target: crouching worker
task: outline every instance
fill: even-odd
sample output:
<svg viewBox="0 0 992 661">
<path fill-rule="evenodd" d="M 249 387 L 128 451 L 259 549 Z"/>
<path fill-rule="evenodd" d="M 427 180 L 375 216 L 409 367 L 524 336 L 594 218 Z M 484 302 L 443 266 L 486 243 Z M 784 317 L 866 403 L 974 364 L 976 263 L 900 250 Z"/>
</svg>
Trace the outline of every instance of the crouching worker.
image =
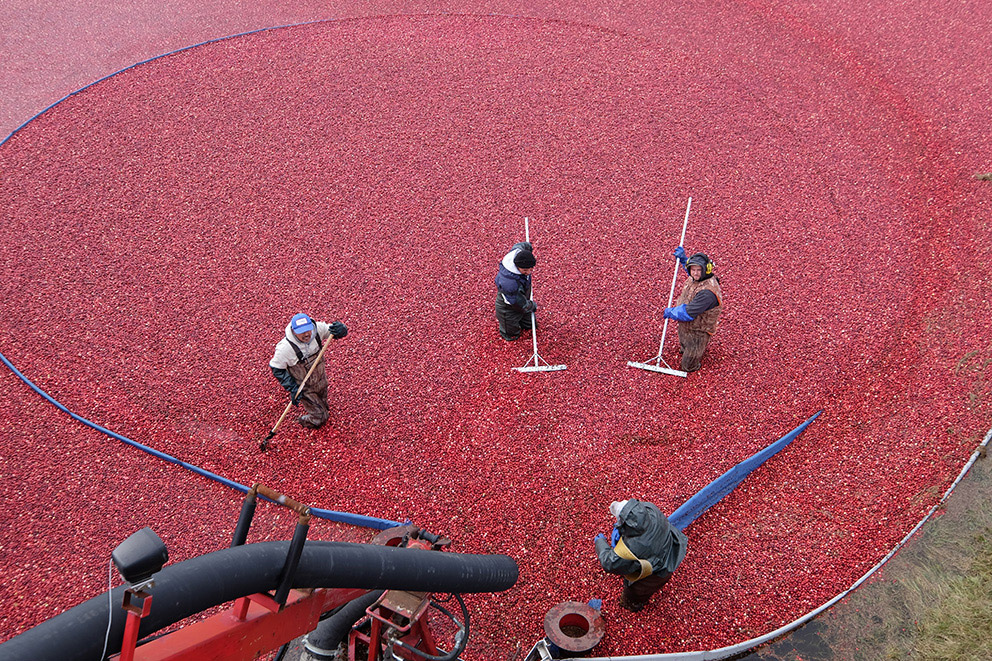
<svg viewBox="0 0 992 661">
<path fill-rule="evenodd" d="M 520 336 L 522 329 L 531 329 L 531 313 L 537 310 L 537 304 L 531 298 L 532 287 L 531 282 L 531 274 L 536 264 L 536 259 L 533 254 L 531 244 L 527 242 L 516 243 L 502 259 L 499 265 L 495 281 L 498 290 L 495 305 L 495 313 L 498 321 L 500 334 L 503 339 L 509 341 L 517 340 Z"/>
<path fill-rule="evenodd" d="M 620 603 L 623 607 L 634 612 L 640 611 L 652 595 L 660 590 L 668 581 L 685 556 L 687 548 L 687 537 L 670 524 L 667 517 L 652 503 L 631 499 L 610 503 L 610 513 L 617 518 L 612 537 L 613 547 L 602 533 L 595 537 L 594 542 L 600 564 L 607 573 L 623 575 L 623 591 Z"/>
<path fill-rule="evenodd" d="M 689 279 L 686 283 L 674 307 L 665 308 L 663 317 L 678 321 L 678 332 L 681 354 L 681 369 L 686 372 L 698 371 L 709 341 L 716 331 L 721 311 L 722 297 L 719 280 L 714 274 L 715 265 L 705 253 L 696 253 L 687 258 L 683 247 L 679 246 L 673 253 L 679 260 L 689 275 Z"/>
<path fill-rule="evenodd" d="M 341 339 L 347 335 L 347 327 L 341 322 L 328 323 L 313 320 L 303 312 L 293 316 L 285 331 L 285 336 L 276 345 L 273 357 L 269 364 L 273 375 L 288 393 L 294 405 L 302 404 L 305 414 L 297 418 L 300 425 L 315 429 L 321 427 L 329 418 L 329 408 L 327 398 L 328 383 L 324 359 L 317 365 L 301 392 L 299 388 L 324 345 L 330 338 Z"/>
</svg>

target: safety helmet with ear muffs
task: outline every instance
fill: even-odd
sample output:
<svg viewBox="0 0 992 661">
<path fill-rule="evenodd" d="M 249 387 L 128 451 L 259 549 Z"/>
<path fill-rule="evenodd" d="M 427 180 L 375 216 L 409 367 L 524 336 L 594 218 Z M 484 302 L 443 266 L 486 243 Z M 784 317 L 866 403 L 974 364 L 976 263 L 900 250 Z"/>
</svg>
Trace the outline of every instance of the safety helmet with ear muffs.
<svg viewBox="0 0 992 661">
<path fill-rule="evenodd" d="M 700 266 L 702 270 L 702 276 L 700 277 L 700 281 L 710 278 L 714 275 L 715 263 L 705 254 L 700 252 L 694 254 L 688 259 L 685 267 L 687 272 L 689 272 L 689 267 L 693 265 Z"/>
</svg>

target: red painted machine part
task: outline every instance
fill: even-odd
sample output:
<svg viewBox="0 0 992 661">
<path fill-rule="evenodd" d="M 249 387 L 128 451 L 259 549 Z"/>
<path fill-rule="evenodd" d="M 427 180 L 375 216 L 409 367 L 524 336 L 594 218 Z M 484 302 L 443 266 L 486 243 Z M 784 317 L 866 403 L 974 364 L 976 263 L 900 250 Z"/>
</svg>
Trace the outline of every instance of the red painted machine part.
<svg viewBox="0 0 992 661">
<path fill-rule="evenodd" d="M 234 606 L 203 621 L 192 624 L 135 648 L 133 658 L 137 661 L 241 661 L 255 658 L 261 653 L 273 650 L 312 630 L 317 626 L 320 615 L 365 594 L 368 590 L 356 589 L 317 589 L 310 592 L 292 590 L 282 611 L 269 595 L 254 595 L 236 600 Z M 122 655 L 115 655 L 112 659 L 119 661 Z"/>
</svg>

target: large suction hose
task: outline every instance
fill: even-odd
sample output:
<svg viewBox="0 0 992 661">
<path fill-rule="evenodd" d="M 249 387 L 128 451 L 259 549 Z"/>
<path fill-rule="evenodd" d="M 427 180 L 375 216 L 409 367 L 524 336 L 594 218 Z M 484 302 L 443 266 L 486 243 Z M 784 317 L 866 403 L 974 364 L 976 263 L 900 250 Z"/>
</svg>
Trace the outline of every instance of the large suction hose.
<svg viewBox="0 0 992 661">
<path fill-rule="evenodd" d="M 355 599 L 345 605 L 335 614 L 319 623 L 315 630 L 305 636 L 305 648 L 313 657 L 321 661 L 330 661 L 335 657 L 337 648 L 345 639 L 352 628 L 365 614 L 367 609 L 382 595 L 384 591 L 374 591 Z"/>
<path fill-rule="evenodd" d="M 473 555 L 395 547 L 337 542 L 306 542 L 293 583 L 293 588 L 334 588 L 387 589 L 460 593 L 505 591 L 516 583 L 518 572 L 516 562 L 506 555 Z M 265 542 L 221 550 L 166 567 L 155 576 L 151 613 L 142 620 L 139 636 L 145 637 L 191 615 L 244 596 L 276 589 L 287 555 L 289 542 Z M 29 659 L 59 659 L 63 661 L 92 661 L 100 658 L 108 621 L 108 598 L 104 593 L 21 634 L 0 645 L 0 661 L 19 661 Z M 125 586 L 113 589 L 108 655 L 120 651 L 126 613 L 120 608 Z"/>
</svg>

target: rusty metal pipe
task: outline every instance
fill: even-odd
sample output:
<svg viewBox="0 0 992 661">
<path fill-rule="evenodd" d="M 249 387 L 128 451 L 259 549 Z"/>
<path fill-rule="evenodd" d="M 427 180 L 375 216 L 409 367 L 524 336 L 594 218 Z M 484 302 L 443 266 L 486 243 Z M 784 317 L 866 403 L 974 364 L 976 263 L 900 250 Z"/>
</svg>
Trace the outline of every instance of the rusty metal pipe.
<svg viewBox="0 0 992 661">
<path fill-rule="evenodd" d="M 548 639 L 557 647 L 569 653 L 582 654 L 589 651 L 599 643 L 605 634 L 605 623 L 600 612 L 589 605 L 578 602 L 569 601 L 560 603 L 549 610 L 544 619 L 544 628 Z"/>
<path fill-rule="evenodd" d="M 254 485 L 253 489 L 259 494 L 277 504 L 286 507 L 300 515 L 299 524 L 308 524 L 310 520 L 311 516 L 309 507 L 259 483 Z"/>
</svg>

